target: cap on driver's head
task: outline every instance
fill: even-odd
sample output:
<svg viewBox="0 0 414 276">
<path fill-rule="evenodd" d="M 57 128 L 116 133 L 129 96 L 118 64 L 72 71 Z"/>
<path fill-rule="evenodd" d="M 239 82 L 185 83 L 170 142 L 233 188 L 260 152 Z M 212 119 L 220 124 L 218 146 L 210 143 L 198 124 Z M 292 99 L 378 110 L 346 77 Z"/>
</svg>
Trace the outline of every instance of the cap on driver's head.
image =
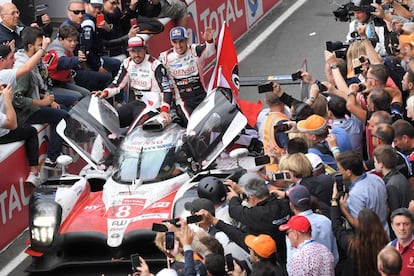
<svg viewBox="0 0 414 276">
<path fill-rule="evenodd" d="M 94 7 L 102 7 L 103 5 L 103 0 L 87 0 L 86 3 L 88 3 Z"/>
<path fill-rule="evenodd" d="M 204 198 L 197 198 L 190 202 L 186 202 L 184 205 L 185 209 L 188 211 L 193 212 L 197 212 L 201 210 L 202 209 L 206 210 L 214 216 L 215 214 L 215 210 L 213 202 L 211 200 Z"/>
<path fill-rule="evenodd" d="M 186 29 L 184 27 L 179 26 L 172 28 L 170 31 L 170 39 L 171 41 L 176 40 L 184 40 L 188 38 L 188 34 Z"/>
<path fill-rule="evenodd" d="M 135 37 L 131 37 L 128 41 L 128 50 L 138 49 L 142 49 L 146 48 L 145 42 L 143 38 L 139 36 L 133 36 Z"/>
</svg>

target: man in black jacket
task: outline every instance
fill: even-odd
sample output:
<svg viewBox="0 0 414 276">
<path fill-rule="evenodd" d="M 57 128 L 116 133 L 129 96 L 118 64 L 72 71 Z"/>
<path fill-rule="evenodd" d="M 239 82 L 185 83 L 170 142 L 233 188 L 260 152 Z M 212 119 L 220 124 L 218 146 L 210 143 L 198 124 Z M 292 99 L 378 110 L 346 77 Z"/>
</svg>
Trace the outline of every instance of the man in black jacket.
<svg viewBox="0 0 414 276">
<path fill-rule="evenodd" d="M 247 234 L 251 234 L 255 235 L 264 234 L 270 235 L 276 242 L 278 249 L 279 256 L 285 263 L 286 259 L 286 247 L 284 234 L 278 230 L 278 226 L 286 222 L 290 216 L 289 204 L 287 200 L 282 200 L 278 199 L 272 194 L 270 194 L 268 189 L 264 180 L 258 177 L 250 179 L 244 188 L 244 192 L 247 197 L 250 207 L 244 206 L 241 199 L 234 190 L 229 187 L 230 191 L 226 194 L 229 201 L 229 213 L 232 218 L 240 222 L 247 227 L 247 233 L 242 231 L 237 228 L 209 215 L 203 210 L 196 214 L 202 215 L 204 219 L 208 220 L 220 230 L 226 233 L 230 239 L 237 243 L 237 244 L 245 249 L 244 238 Z"/>
</svg>

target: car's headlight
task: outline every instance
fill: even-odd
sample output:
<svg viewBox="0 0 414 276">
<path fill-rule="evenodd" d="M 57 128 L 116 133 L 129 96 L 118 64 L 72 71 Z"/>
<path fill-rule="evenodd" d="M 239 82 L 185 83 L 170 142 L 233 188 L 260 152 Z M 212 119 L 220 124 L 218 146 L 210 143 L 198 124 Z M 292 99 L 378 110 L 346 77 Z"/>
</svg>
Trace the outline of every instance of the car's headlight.
<svg viewBox="0 0 414 276">
<path fill-rule="evenodd" d="M 41 199 L 33 201 L 31 205 L 29 211 L 29 215 L 30 221 L 29 225 L 31 241 L 31 247 L 38 251 L 44 251 L 41 249 L 52 245 L 57 235 L 61 220 L 62 209 L 60 205 L 54 201 L 50 200 L 39 200 Z"/>
</svg>

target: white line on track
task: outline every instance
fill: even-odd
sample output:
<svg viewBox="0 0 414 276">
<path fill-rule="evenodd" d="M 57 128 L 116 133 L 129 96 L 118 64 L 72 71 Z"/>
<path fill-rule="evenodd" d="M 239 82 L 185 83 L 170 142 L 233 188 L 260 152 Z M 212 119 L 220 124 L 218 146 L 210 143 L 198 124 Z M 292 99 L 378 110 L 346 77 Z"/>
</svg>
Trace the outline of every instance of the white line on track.
<svg viewBox="0 0 414 276">
<path fill-rule="evenodd" d="M 22 252 L 13 259 L 1 270 L 0 271 L 0 275 L 10 275 L 10 273 L 24 261 L 28 256 L 26 253 Z"/>
<path fill-rule="evenodd" d="M 265 41 L 280 25 L 298 9 L 308 0 L 299 0 L 294 4 L 287 10 L 275 21 L 265 30 L 259 35 L 255 38 L 253 43 L 250 44 L 238 54 L 238 61 L 240 62 L 254 51 L 256 50 L 257 45 L 259 45 Z"/>
<path fill-rule="evenodd" d="M 273 23 L 265 30 L 261 34 L 255 38 L 254 43 L 250 44 L 238 54 L 238 58 L 239 62 L 240 62 L 254 51 L 258 45 L 264 42 L 282 23 L 298 9 L 308 0 L 299 0 L 287 10 Z M 9 262 L 4 268 L 0 270 L 0 275 L 9 275 L 11 271 L 13 271 L 19 264 L 23 262 L 27 255 L 26 253 L 22 252 Z"/>
</svg>

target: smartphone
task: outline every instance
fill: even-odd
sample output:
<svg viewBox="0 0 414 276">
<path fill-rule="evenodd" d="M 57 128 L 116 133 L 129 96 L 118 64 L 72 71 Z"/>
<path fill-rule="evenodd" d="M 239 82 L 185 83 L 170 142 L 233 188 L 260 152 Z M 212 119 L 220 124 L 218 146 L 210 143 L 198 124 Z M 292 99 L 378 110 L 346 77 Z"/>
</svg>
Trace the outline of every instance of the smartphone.
<svg viewBox="0 0 414 276">
<path fill-rule="evenodd" d="M 317 79 L 316 83 L 318 87 L 320 93 L 321 91 L 321 93 L 327 91 L 328 89 L 327 87 L 318 80 Z"/>
<path fill-rule="evenodd" d="M 175 239 L 174 232 L 166 232 L 165 241 L 165 245 L 167 250 L 169 250 L 174 249 L 175 245 Z"/>
<path fill-rule="evenodd" d="M 274 131 L 275 133 L 284 132 L 289 130 L 293 127 L 287 124 L 280 124 L 282 125 L 278 125 L 274 126 Z"/>
<path fill-rule="evenodd" d="M 290 174 L 287 172 L 281 172 L 277 173 L 274 173 L 272 176 L 272 181 L 287 180 L 291 179 Z"/>
<path fill-rule="evenodd" d="M 133 18 L 131 19 L 130 20 L 130 25 L 131 27 L 139 25 L 138 24 L 137 18 Z"/>
<path fill-rule="evenodd" d="M 155 223 L 153 223 L 152 226 L 152 231 L 157 232 L 167 232 L 168 230 L 167 226 L 163 224 Z"/>
<path fill-rule="evenodd" d="M 79 47 L 80 52 L 81 50 L 82 52 L 82 53 L 86 55 L 87 54 L 86 51 L 86 47 L 82 45 Z"/>
<path fill-rule="evenodd" d="M 292 81 L 294 81 L 302 79 L 302 72 L 298 71 L 298 72 L 291 74 Z"/>
<path fill-rule="evenodd" d="M 234 270 L 234 266 L 232 254 L 228 254 L 226 255 L 225 256 L 225 260 L 227 267 L 227 271 L 232 271 Z"/>
<path fill-rule="evenodd" d="M 100 24 L 104 21 L 104 14 L 97 14 L 96 19 L 96 25 L 97 27 L 101 25 Z"/>
<path fill-rule="evenodd" d="M 273 91 L 273 83 L 265 83 L 267 84 L 258 85 L 258 93 L 264 93 Z"/>
<path fill-rule="evenodd" d="M 355 67 L 354 68 L 354 74 L 357 75 L 364 73 L 363 72 L 362 65 L 359 66 Z"/>
<path fill-rule="evenodd" d="M 132 271 L 134 272 L 138 272 L 138 269 L 137 268 L 141 266 L 140 260 L 139 258 L 139 254 L 131 254 L 130 256 L 132 267 Z"/>
<path fill-rule="evenodd" d="M 345 192 L 344 190 L 343 179 L 342 174 L 337 173 L 337 174 L 334 175 L 335 183 L 336 181 L 338 191 L 341 192 Z"/>
<path fill-rule="evenodd" d="M 188 216 L 186 219 L 187 224 L 197 223 L 201 221 L 202 221 L 203 217 L 200 215 L 191 215 L 193 216 Z"/>
<path fill-rule="evenodd" d="M 179 218 L 175 218 L 167 220 L 162 220 L 162 222 L 167 222 L 172 224 L 177 227 L 178 226 L 180 225 L 176 224 L 179 222 Z"/>
<path fill-rule="evenodd" d="M 259 166 L 264 165 L 270 163 L 270 157 L 268 155 L 265 155 L 261 156 L 255 157 L 255 166 Z"/>
</svg>

